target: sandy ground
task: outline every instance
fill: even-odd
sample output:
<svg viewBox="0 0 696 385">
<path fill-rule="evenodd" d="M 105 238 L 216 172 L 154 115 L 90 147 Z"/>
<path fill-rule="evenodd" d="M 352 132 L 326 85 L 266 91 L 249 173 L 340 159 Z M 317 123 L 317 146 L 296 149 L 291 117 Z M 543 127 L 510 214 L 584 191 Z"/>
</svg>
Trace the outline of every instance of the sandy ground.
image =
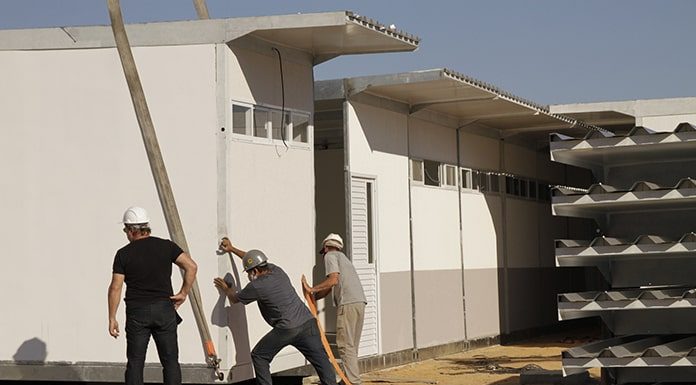
<svg viewBox="0 0 696 385">
<path fill-rule="evenodd" d="M 497 345 L 454 354 L 407 365 L 363 374 L 365 384 L 385 383 L 424 384 L 459 385 L 463 384 L 474 385 L 514 385 L 519 384 L 519 373 L 523 368 L 534 369 L 561 370 L 561 351 L 571 347 L 584 344 L 591 341 L 590 337 L 570 338 L 559 336 L 549 336 L 509 346 Z M 588 383 L 597 383 L 599 376 L 599 369 L 590 371 L 590 376 L 594 379 Z"/>
</svg>

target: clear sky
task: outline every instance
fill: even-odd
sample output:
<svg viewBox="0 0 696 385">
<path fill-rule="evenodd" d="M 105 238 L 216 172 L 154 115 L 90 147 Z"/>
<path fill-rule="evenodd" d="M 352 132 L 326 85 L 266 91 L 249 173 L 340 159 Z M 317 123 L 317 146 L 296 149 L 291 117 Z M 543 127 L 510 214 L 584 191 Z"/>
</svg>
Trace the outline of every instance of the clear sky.
<svg viewBox="0 0 696 385">
<path fill-rule="evenodd" d="M 316 67 L 316 79 L 324 79 L 446 67 L 498 86 L 517 95 L 542 104 L 696 96 L 696 21 L 696 1 L 690 0 L 416 0 L 356 0 L 350 1 L 328 0 L 207 0 L 211 17 L 218 18 L 344 10 L 351 10 L 420 37 L 422 46 L 414 53 L 363 55 L 338 58 Z M 0 29 L 57 26 L 109 24 L 105 0 L 0 0 Z M 197 18 L 192 0 L 121 0 L 126 23 L 189 19 Z"/>
</svg>

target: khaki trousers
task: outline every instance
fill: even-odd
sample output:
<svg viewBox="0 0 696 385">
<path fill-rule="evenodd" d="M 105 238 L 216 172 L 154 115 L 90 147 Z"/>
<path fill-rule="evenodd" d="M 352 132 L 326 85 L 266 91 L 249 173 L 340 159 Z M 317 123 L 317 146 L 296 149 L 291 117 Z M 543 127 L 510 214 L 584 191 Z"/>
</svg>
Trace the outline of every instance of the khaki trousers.
<svg viewBox="0 0 696 385">
<path fill-rule="evenodd" d="M 360 302 L 340 305 L 337 310 L 336 337 L 337 348 L 342 360 L 347 378 L 354 385 L 361 385 L 360 373 L 358 363 L 358 349 L 364 320 L 365 308 L 365 303 Z"/>
</svg>

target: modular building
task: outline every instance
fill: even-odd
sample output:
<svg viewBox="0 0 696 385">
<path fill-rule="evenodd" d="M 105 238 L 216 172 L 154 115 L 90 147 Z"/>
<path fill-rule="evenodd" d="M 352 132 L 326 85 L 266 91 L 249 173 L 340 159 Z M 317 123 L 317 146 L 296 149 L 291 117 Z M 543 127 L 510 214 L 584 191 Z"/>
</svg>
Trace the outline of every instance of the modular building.
<svg viewBox="0 0 696 385">
<path fill-rule="evenodd" d="M 203 304 L 227 380 L 233 382 L 252 378 L 249 348 L 270 329 L 254 306 L 229 305 L 212 284 L 213 277 L 227 275 L 243 286 L 246 279 L 230 256 L 215 253 L 220 236 L 227 234 L 241 249 L 260 248 L 294 280 L 299 293 L 301 274 L 310 274 L 315 263 L 314 134 L 313 66 L 343 54 L 413 51 L 419 39 L 349 12 L 332 13 L 140 24 L 126 26 L 192 254 L 199 266 L 198 278 Z M 153 236 L 168 236 L 110 26 L 0 30 L 0 208 L 5 218 L 0 225 L 5 256 L 1 283 L 3 314 L 0 325 L 0 380 L 122 381 L 125 357 L 125 338 L 114 339 L 108 335 L 106 293 L 115 251 L 127 242 L 118 223 L 124 208 L 135 204 L 144 207 L 151 213 Z M 178 328 L 185 382 L 213 382 L 213 372 L 203 365 L 205 355 L 189 305 L 180 308 L 184 323 Z M 274 373 L 306 365 L 302 355 L 288 347 L 272 363 Z M 158 363 L 146 368 L 146 382 L 161 379 Z M 155 348 L 151 344 L 146 361 L 157 363 Z M 123 303 L 117 316 L 124 325 Z"/>
<path fill-rule="evenodd" d="M 598 184 L 561 186 L 554 189 L 553 210 L 557 216 L 589 218 L 596 223 L 599 232 L 591 238 L 559 239 L 556 243 L 557 266 L 591 266 L 601 272 L 609 287 L 605 289 L 595 287 L 590 291 L 564 293 L 558 296 L 558 312 L 560 319 L 600 317 L 606 327 L 606 338 L 587 345 L 572 348 L 563 353 L 563 366 L 566 372 L 584 371 L 588 368 L 602 368 L 605 383 L 696 383 L 696 265 L 693 260 L 696 250 L 696 205 L 696 98 L 676 98 L 552 106 L 552 111 L 573 115 L 601 125 L 607 129 L 580 137 L 554 134 L 550 147 L 551 158 L 558 162 L 583 167 L 592 171 Z"/>
<path fill-rule="evenodd" d="M 575 119 L 552 113 L 544 107 L 447 68 L 414 72 L 315 82 L 315 140 L 317 235 L 337 231 L 346 234 L 348 253 L 358 268 L 369 298 L 360 356 L 377 355 L 375 359 L 363 359 L 366 368 L 427 357 L 472 346 L 520 337 L 556 323 L 556 294 L 572 287 L 580 288 L 597 277 L 584 268 L 562 270 L 554 269 L 553 238 L 591 234 L 593 230 L 588 221 L 551 217 L 549 185 L 567 182 L 591 183 L 590 171 L 549 161 L 548 138 L 550 131 L 582 136 L 597 129 Z"/>
</svg>

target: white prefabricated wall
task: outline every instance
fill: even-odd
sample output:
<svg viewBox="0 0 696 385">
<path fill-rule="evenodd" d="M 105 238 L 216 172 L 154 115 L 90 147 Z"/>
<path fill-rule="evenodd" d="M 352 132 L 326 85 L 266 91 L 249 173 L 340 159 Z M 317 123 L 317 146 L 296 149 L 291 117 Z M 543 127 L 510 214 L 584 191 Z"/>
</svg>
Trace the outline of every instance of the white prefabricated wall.
<svg viewBox="0 0 696 385">
<path fill-rule="evenodd" d="M 3 221 L 2 238 L 8 258 L 4 264 L 1 290 L 6 294 L 2 302 L 8 316 L 0 320 L 0 360 L 125 362 L 125 338 L 114 339 L 108 335 L 106 295 L 114 253 L 127 242 L 118 223 L 125 207 L 139 204 L 150 212 L 154 236 L 169 238 L 116 49 L 81 50 L 0 52 L 3 70 L 0 74 L 0 166 L 2 170 L 0 207 L 10 221 Z M 226 228 L 232 240 L 242 248 L 261 248 L 288 273 L 299 294 L 299 275 L 311 273 L 314 252 L 313 165 L 311 145 L 267 143 L 234 137 L 221 129 L 228 125 L 232 100 L 280 107 L 278 60 L 272 50 L 208 45 L 134 48 L 134 54 L 188 241 L 190 252 L 199 265 L 198 279 L 204 307 L 224 367 L 243 366 L 239 380 L 250 377 L 248 350 L 270 328 L 261 318 L 255 305 L 229 308 L 212 284 L 212 278 L 232 271 L 229 256 L 216 254 L 220 232 Z M 287 108 L 313 112 L 312 63 L 308 55 L 283 51 Z M 179 329 L 181 363 L 203 363 L 204 355 L 189 303 L 179 309 L 184 320 Z M 290 348 L 274 362 L 273 371 L 305 364 L 302 355 Z M 125 324 L 124 303 L 117 314 L 123 332 Z M 158 362 L 153 343 L 146 361 Z M 174 290 L 181 284 L 178 273 L 174 272 Z M 239 283 L 247 283 L 243 273 Z"/>
</svg>

